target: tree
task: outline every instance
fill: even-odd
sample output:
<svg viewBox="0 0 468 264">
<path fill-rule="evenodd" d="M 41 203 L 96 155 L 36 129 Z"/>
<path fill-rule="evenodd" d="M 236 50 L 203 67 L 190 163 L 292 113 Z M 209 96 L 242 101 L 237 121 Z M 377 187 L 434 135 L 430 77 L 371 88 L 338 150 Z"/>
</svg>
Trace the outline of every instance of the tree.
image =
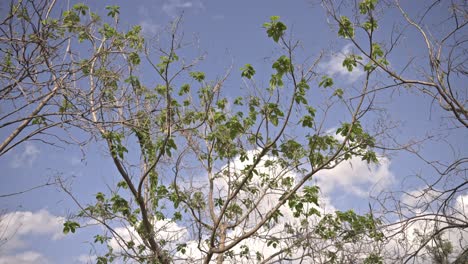
<svg viewBox="0 0 468 264">
<path fill-rule="evenodd" d="M 115 252 L 110 246 L 108 254 L 98 257 L 98 263 L 106 263 L 117 257 L 150 263 L 166 263 L 179 260 L 198 258 L 207 263 L 215 259 L 219 264 L 231 258 L 255 258 L 259 261 L 287 258 L 314 258 L 307 249 L 296 255 L 297 248 L 307 248 L 311 239 L 343 239 L 343 245 L 362 237 L 379 240 L 380 236 L 376 229 L 376 222 L 371 215 L 360 216 L 351 211 L 324 215 L 317 228 L 308 225 L 306 219 L 322 216 L 317 208 L 319 188 L 311 183 L 311 177 L 322 170 L 328 170 L 353 157 L 361 157 L 369 162 L 378 162 L 375 154 L 371 149 L 375 140 L 361 127 L 360 120 L 365 113 L 365 85 L 359 94 L 364 94 L 356 105 L 349 105 L 349 121 L 341 124 L 336 133 L 339 137 L 324 131 L 322 125 L 332 104 L 320 111 L 308 104 L 307 97 L 314 78 L 313 65 L 295 65 L 294 51 L 298 43 L 285 38 L 286 25 L 273 16 L 264 26 L 268 35 L 284 51 L 272 65 L 274 72 L 266 89 L 256 89 L 254 80 L 255 70 L 249 63 L 239 73 L 252 87 L 252 94 L 232 100 L 222 97 L 222 85 L 227 76 L 216 81 L 207 81 L 203 72 L 193 70 L 195 62 L 188 62 L 176 55 L 182 42 L 178 32 L 178 19 L 171 26 L 168 48 L 145 45 L 138 26 L 126 32 L 119 31 L 119 7 L 108 6 L 108 18 L 101 18 L 82 4 L 77 4 L 63 13 L 60 19 L 50 19 L 55 2 L 20 2 L 11 4 L 9 17 L 2 23 L 4 51 L 3 78 L 8 85 L 1 99 L 16 104 L 38 103 L 30 113 L 23 106 L 12 110 L 4 117 L 13 119 L 3 126 L 20 123 L 4 142 L 2 151 L 6 152 L 17 144 L 54 126 L 75 127 L 107 145 L 107 150 L 122 180 L 110 194 L 97 193 L 95 204 L 81 205 L 64 181 L 60 183 L 81 208 L 80 217 L 93 219 L 107 228 L 108 233 L 95 235 L 95 243 L 119 243 L 123 251 Z M 198 257 L 185 254 L 189 245 L 177 244 L 161 234 L 182 220 L 194 229 L 189 235 L 197 242 Z M 261 241 L 275 250 L 274 254 L 265 257 L 261 252 L 250 252 L 246 240 Z M 138 67 L 149 67 L 158 77 L 157 82 L 144 85 Z M 325 76 L 318 85 L 337 97 L 333 104 L 340 104 L 339 93 L 331 89 L 333 81 Z M 73 219 L 64 224 L 64 233 L 74 233 L 81 225 Z M 285 211 L 291 213 L 302 225 L 287 225 L 282 218 Z M 282 232 L 284 222 L 289 239 L 267 232 L 275 227 Z M 303 137 L 289 133 L 298 126 L 307 131 Z M 129 237 L 119 233 L 118 227 L 129 230 Z M 28 134 L 30 125 L 40 127 Z M 79 55 L 74 49 L 90 50 Z M 37 47 L 31 52 L 25 49 L 30 45 Z M 154 58 L 154 50 L 160 56 L 157 62 Z M 336 258 L 336 252 L 330 251 L 330 258 Z M 303 238 L 297 235 L 309 229 Z M 57 57 L 66 50 L 65 58 Z M 292 115 L 299 112 L 301 120 Z M 23 59 L 26 55 L 38 58 Z"/>
<path fill-rule="evenodd" d="M 75 233 L 92 221 L 104 227 L 105 231 L 94 236 L 94 242 L 105 246 L 105 252 L 98 251 L 97 263 L 109 263 L 116 259 L 141 263 L 200 262 L 207 263 L 244 262 L 265 263 L 288 261 L 323 263 L 382 263 L 391 259 L 388 247 L 398 235 L 411 229 L 411 223 L 430 220 L 432 233 L 424 232 L 416 250 L 410 245 L 403 255 L 392 256 L 394 261 L 418 256 L 426 248 L 435 258 L 448 256 L 448 247 L 435 247 L 427 241 L 446 243 L 439 233 L 447 229 L 466 229 L 466 217 L 452 210 L 454 195 L 464 191 L 466 178 L 459 180 L 435 199 L 446 203 L 437 214 L 411 216 L 396 222 L 370 208 L 368 213 L 361 215 L 351 210 L 330 212 L 321 207 L 320 188 L 312 181 L 316 175 L 353 159 L 378 164 L 380 155 L 375 150 L 389 150 L 389 145 L 382 145 L 387 126 L 383 125 L 372 131 L 368 117 L 374 115 L 376 93 L 382 90 L 405 86 L 414 86 L 437 100 L 441 109 L 451 114 L 455 124 L 466 128 L 466 111 L 462 92 L 457 93 L 448 73 L 466 74 L 463 65 L 434 51 L 434 44 L 428 43 L 432 76 L 427 80 L 414 80 L 396 73 L 387 57 L 397 42 L 391 42 L 388 49 L 374 41 L 380 7 L 376 0 L 365 0 L 356 5 L 354 20 L 339 14 L 341 6 L 332 1 L 322 1 L 338 28 L 338 35 L 351 41 L 360 52 L 344 57 L 343 65 L 348 71 L 359 70 L 364 73 L 358 89 L 345 89 L 335 86 L 332 76 L 316 74 L 319 59 L 300 63 L 296 53 L 300 43 L 289 36 L 286 25 L 276 15 L 263 25 L 267 35 L 278 48 L 267 87 L 259 84 L 254 66 L 248 63 L 238 71 L 229 71 L 211 80 L 196 64 L 201 58 L 182 58 L 185 49 L 193 48 L 184 42 L 180 33 L 180 18 L 173 22 L 161 42 L 145 42 L 139 25 L 123 31 L 119 22 L 120 10 L 118 6 L 107 6 L 107 16 L 99 16 L 83 4 L 76 4 L 53 19 L 57 11 L 55 1 L 30 1 L 11 2 L 8 17 L 1 23 L 2 80 L 5 84 L 0 99 L 6 110 L 0 118 L 3 128 L 12 128 L 0 147 L 0 156 L 22 142 L 35 139 L 51 144 L 103 144 L 119 178 L 117 185 L 96 194 L 94 203 L 84 204 L 64 179 L 57 181 L 79 208 L 79 213 L 64 223 L 63 233 Z M 228 78 L 242 78 L 250 93 L 235 98 L 226 97 L 223 89 Z M 454 46 L 463 50 L 463 42 L 455 38 L 466 23 L 460 23 L 462 8 L 454 8 L 455 29 L 447 37 Z M 345 117 L 330 130 L 330 111 L 342 111 Z M 447 167 L 450 172 L 463 172 L 464 158 Z M 378 80 L 383 75 L 389 75 L 396 83 L 382 86 Z M 356 28 L 362 28 L 368 45 L 360 44 Z M 415 24 L 427 43 L 428 34 Z M 416 26 L 405 12 L 401 11 L 410 25 Z M 319 105 L 312 104 L 310 98 L 317 98 Z M 410 146 L 398 149 L 413 150 Z"/>
<path fill-rule="evenodd" d="M 409 244 L 402 246 L 403 250 L 397 253 L 396 261 L 408 262 L 426 252 L 437 263 L 446 263 L 451 252 L 451 258 L 459 258 L 466 254 L 467 247 L 466 242 L 457 243 L 456 253 L 446 247 L 451 243 L 441 236 L 452 237 L 453 242 L 457 236 L 463 242 L 468 224 L 465 209 L 466 199 L 463 200 L 468 181 L 466 174 L 466 151 L 457 148 L 456 133 L 466 134 L 468 115 L 465 83 L 467 74 L 466 67 L 466 40 L 467 10 L 465 1 L 431 1 L 415 11 L 415 8 L 396 1 L 387 1 L 367 0 L 354 3 L 327 0 L 322 2 L 330 17 L 338 29 L 338 34 L 349 41 L 357 50 L 357 54 L 349 54 L 342 64 L 350 69 L 357 66 L 362 66 L 383 76 L 390 78 L 391 82 L 383 82 L 369 93 L 378 93 L 384 90 L 398 91 L 403 87 L 424 97 L 429 97 L 436 106 L 434 111 L 436 116 L 440 114 L 443 118 L 432 117 L 440 127 L 429 132 L 420 139 L 402 143 L 398 136 L 392 135 L 391 140 L 375 147 L 388 151 L 406 151 L 423 161 L 432 171 L 427 175 L 417 175 L 423 186 L 418 190 L 410 190 L 404 189 L 396 194 L 392 192 L 382 193 L 377 199 L 380 206 L 390 228 L 385 233 L 389 238 L 406 240 Z M 404 63 L 391 63 L 392 54 L 404 50 L 405 41 L 422 43 L 418 47 L 423 47 Z M 433 160 L 421 149 L 425 146 L 435 146 L 454 150 L 457 154 L 444 160 Z M 403 18 L 393 25 L 391 34 L 380 34 L 380 27 L 387 18 L 386 13 L 393 13 L 392 22 L 398 14 Z M 410 239 L 415 229 L 421 239 L 416 243 Z M 441 18 L 434 22 L 428 19 L 438 14 Z M 439 140 L 444 140 L 445 146 L 440 147 Z M 352 13 L 348 12 L 348 5 L 352 5 Z M 398 197 L 401 192 L 405 193 L 402 197 Z"/>
</svg>

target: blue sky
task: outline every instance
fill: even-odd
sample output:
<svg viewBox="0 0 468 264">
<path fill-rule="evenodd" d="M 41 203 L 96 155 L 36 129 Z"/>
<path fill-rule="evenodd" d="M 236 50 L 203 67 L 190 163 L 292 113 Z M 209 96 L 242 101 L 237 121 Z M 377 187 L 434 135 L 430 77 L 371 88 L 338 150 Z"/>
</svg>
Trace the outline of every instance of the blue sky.
<svg viewBox="0 0 468 264">
<path fill-rule="evenodd" d="M 232 72 L 223 89 L 225 94 L 232 97 L 248 92 L 241 81 L 239 68 L 250 62 L 257 71 L 257 82 L 266 86 L 271 72 L 271 62 L 279 56 L 279 48 L 267 37 L 262 25 L 273 15 L 278 15 L 288 27 L 288 33 L 302 43 L 296 57 L 298 61 L 313 61 L 323 50 L 324 56 L 318 68 L 319 74 L 333 75 L 338 85 L 348 88 L 358 87 L 362 76 L 358 73 L 348 73 L 341 65 L 343 54 L 354 50 L 348 42 L 336 37 L 336 30 L 329 26 L 326 14 L 322 7 L 313 1 L 284 1 L 274 0 L 248 1 L 157 0 L 153 1 L 85 1 L 96 13 L 105 14 L 104 5 L 121 5 L 121 24 L 123 28 L 138 24 L 142 26 L 145 35 L 150 36 L 162 32 L 168 22 L 183 12 L 181 31 L 185 34 L 187 41 L 196 40 L 196 45 L 186 56 L 191 57 L 205 53 L 206 57 L 196 68 L 207 73 L 207 79 L 221 78 L 227 69 L 232 66 Z M 7 230 L 14 230 L 15 225 L 25 231 L 7 233 L 12 240 L 0 247 L 0 264 L 18 261 L 25 263 L 87 263 L 91 246 L 87 242 L 92 241 L 93 229 L 80 230 L 75 234 L 61 236 L 61 221 L 68 215 L 77 211 L 76 205 L 58 187 L 48 186 L 22 194 L 0 198 L 0 209 L 4 209 L 9 223 Z M 104 146 L 94 144 L 84 147 L 85 156 L 75 147 L 55 148 L 36 142 L 27 142 L 0 158 L 0 195 L 20 191 L 49 182 L 59 175 L 67 179 L 73 191 L 81 202 L 92 201 L 95 193 L 107 189 L 106 185 L 113 186 L 119 181 L 109 158 L 104 153 Z M 322 186 L 323 193 L 335 208 L 367 210 L 367 192 L 393 189 L 399 190 L 403 184 L 418 189 L 421 183 L 411 180 L 402 182 L 409 176 L 418 174 L 433 175 L 432 171 L 412 155 L 391 153 L 390 157 L 381 160 L 379 165 L 369 167 L 360 161 L 341 166 L 334 171 L 318 177 L 315 181 Z M 439 126 L 435 121 L 448 114 L 438 110 L 431 100 L 408 90 L 402 89 L 393 93 L 383 92 L 376 98 L 390 110 L 386 113 L 387 120 L 399 121 L 398 128 L 392 131 L 402 143 L 410 139 L 424 137 Z M 409 56 L 421 54 L 421 42 L 409 31 L 401 48 L 390 57 L 390 62 L 397 67 L 403 67 Z M 428 157 L 437 160 L 450 160 L 452 154 L 444 141 L 430 143 L 422 150 Z M 465 155 L 468 145 L 465 131 L 450 131 L 450 138 L 441 137 L 452 143 L 457 143 L 458 151 Z M 378 38 L 388 41 L 388 33 L 395 21 L 395 12 L 384 13 L 384 24 Z M 328 129 L 336 128 L 347 116 L 338 111 L 331 114 Z M 419 5 L 411 1 L 406 7 L 411 11 Z M 7 132 L 0 130 L 0 138 L 4 138 Z M 434 14 L 434 25 L 441 19 Z M 59 5 L 66 7 L 65 1 Z"/>
</svg>

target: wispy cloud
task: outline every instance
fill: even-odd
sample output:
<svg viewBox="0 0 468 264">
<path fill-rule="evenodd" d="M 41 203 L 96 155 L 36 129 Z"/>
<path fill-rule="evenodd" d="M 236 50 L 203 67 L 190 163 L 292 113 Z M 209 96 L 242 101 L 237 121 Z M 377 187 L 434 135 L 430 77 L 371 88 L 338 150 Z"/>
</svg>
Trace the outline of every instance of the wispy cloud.
<svg viewBox="0 0 468 264">
<path fill-rule="evenodd" d="M 96 255 L 92 255 L 82 254 L 83 255 L 79 255 L 76 259 L 76 262 L 85 264 L 92 263 L 96 263 L 97 256 Z"/>
<path fill-rule="evenodd" d="M 0 256 L 0 264 L 9 264 L 13 263 L 30 264 L 47 264 L 52 263 L 52 262 L 48 260 L 45 256 L 40 253 L 33 251 L 28 251 L 24 252 L 12 255 L 6 255 Z"/>
<path fill-rule="evenodd" d="M 203 3 L 199 0 L 188 1 L 184 0 L 168 0 L 167 2 L 166 0 L 162 6 L 162 9 L 167 15 L 171 17 L 175 17 L 179 15 L 182 10 L 190 9 L 197 10 L 204 9 L 204 7 Z"/>
<path fill-rule="evenodd" d="M 20 153 L 16 153 L 10 163 L 10 166 L 13 168 L 27 167 L 31 167 L 40 154 L 40 150 L 33 144 L 28 142 L 24 144 L 24 148 L 22 152 Z"/>
<path fill-rule="evenodd" d="M 354 68 L 351 72 L 343 66 L 343 61 L 347 55 L 353 54 L 350 43 L 342 48 L 340 52 L 335 53 L 331 54 L 328 61 L 319 64 L 320 69 L 324 71 L 331 76 L 338 76 L 344 78 L 347 82 L 351 83 L 356 81 L 360 77 L 364 74 L 364 71 L 358 67 Z"/>
<path fill-rule="evenodd" d="M 221 14 L 215 14 L 217 15 L 213 15 L 212 18 L 212 19 L 217 21 L 222 20 L 226 17 L 225 16 Z"/>
<path fill-rule="evenodd" d="M 156 35 L 161 28 L 160 24 L 154 20 L 154 15 L 151 15 L 150 9 L 146 6 L 139 6 L 138 9 L 138 15 L 140 18 L 139 24 L 142 28 L 142 32 L 151 36 L 152 36 Z"/>
</svg>

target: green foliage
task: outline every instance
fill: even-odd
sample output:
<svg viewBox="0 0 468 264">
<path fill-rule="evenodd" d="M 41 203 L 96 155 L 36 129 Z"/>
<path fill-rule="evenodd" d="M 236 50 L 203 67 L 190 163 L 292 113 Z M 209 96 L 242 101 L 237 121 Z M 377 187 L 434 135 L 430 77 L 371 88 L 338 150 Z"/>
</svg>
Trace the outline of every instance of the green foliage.
<svg viewBox="0 0 468 264">
<path fill-rule="evenodd" d="M 63 232 L 64 234 L 68 234 L 69 232 L 74 233 L 75 233 L 76 229 L 80 227 L 80 224 L 76 222 L 72 221 L 66 221 L 63 225 Z"/>
<path fill-rule="evenodd" d="M 345 66 L 350 73 L 353 69 L 353 68 L 357 67 L 357 65 L 358 61 L 362 60 L 362 57 L 354 54 L 350 54 L 352 55 L 347 55 L 342 64 L 344 68 Z"/>
<path fill-rule="evenodd" d="M 121 133 L 113 132 L 108 132 L 102 135 L 104 139 L 108 140 L 109 143 L 110 141 L 110 148 L 112 156 L 116 158 L 118 157 L 121 159 L 125 158 L 124 157 L 124 153 L 128 152 L 127 148 L 122 144 L 122 140 L 125 136 Z"/>
<path fill-rule="evenodd" d="M 333 94 L 333 96 L 336 96 L 341 99 L 343 98 L 344 91 L 340 88 L 339 88 L 335 90 Z"/>
<path fill-rule="evenodd" d="M 270 87 L 277 87 L 277 86 L 281 87 L 284 85 L 282 79 L 284 74 L 288 73 L 292 68 L 291 63 L 289 58 L 284 55 L 280 57 L 273 63 L 272 68 L 276 70 L 276 74 L 272 74 L 270 81 Z"/>
<path fill-rule="evenodd" d="M 112 5 L 114 6 L 107 6 L 105 7 L 108 12 L 107 16 L 109 16 L 113 18 L 115 18 L 119 13 L 120 15 L 120 6 Z"/>
<path fill-rule="evenodd" d="M 355 34 L 354 26 L 347 16 L 343 16 L 340 18 L 338 35 L 344 38 L 353 38 Z"/>
<path fill-rule="evenodd" d="M 370 20 L 363 23 L 362 26 L 366 31 L 371 32 L 375 31 L 378 27 L 378 24 L 376 20 L 372 17 L 368 19 Z"/>
<path fill-rule="evenodd" d="M 99 31 L 100 34 L 106 38 L 111 38 L 118 35 L 118 33 L 116 29 L 108 24 L 109 23 L 105 23 L 101 29 Z"/>
<path fill-rule="evenodd" d="M 100 244 L 104 244 L 105 243 L 111 239 L 111 237 L 104 236 L 100 235 L 95 235 L 94 238 L 95 238 L 94 243 L 98 243 L 99 242 Z"/>
<path fill-rule="evenodd" d="M 372 253 L 364 260 L 364 264 L 384 264 L 382 256 L 379 255 L 375 253 Z"/>
<path fill-rule="evenodd" d="M 134 65 L 139 65 L 141 61 L 140 57 L 137 52 L 133 52 L 129 54 L 128 58 L 130 63 Z"/>
<path fill-rule="evenodd" d="M 85 14 L 86 16 L 86 14 L 89 9 L 89 7 L 82 3 L 78 3 L 73 6 L 74 11 L 75 10 L 79 13 L 84 16 Z"/>
<path fill-rule="evenodd" d="M 142 29 L 141 26 L 137 25 L 135 26 L 134 26 L 125 34 L 125 38 L 128 42 L 130 48 L 132 48 L 138 51 L 140 51 L 143 49 L 144 39 L 140 34 Z"/>
<path fill-rule="evenodd" d="M 263 23 L 263 27 L 267 29 L 267 31 L 268 37 L 272 38 L 275 42 L 278 42 L 280 38 L 284 35 L 284 31 L 287 29 L 286 25 L 279 21 L 280 17 L 278 16 L 271 16 L 270 18 L 270 22 Z"/>
<path fill-rule="evenodd" d="M 359 9 L 361 14 L 366 14 L 374 10 L 376 6 L 377 2 L 377 0 L 363 0 L 363 1 L 359 3 Z"/>
<path fill-rule="evenodd" d="M 185 243 L 181 243 L 183 244 L 177 244 L 176 248 L 177 252 L 181 252 L 183 254 L 187 253 L 186 252 L 187 244 Z"/>
<path fill-rule="evenodd" d="M 78 78 L 93 80 L 92 91 L 79 96 L 78 100 L 67 90 L 61 105 L 59 96 L 57 108 L 64 115 L 81 107 L 86 108 L 86 116 L 79 119 L 95 131 L 103 131 L 102 136 L 123 177 L 109 193 L 97 192 L 94 203 L 83 208 L 78 216 L 96 219 L 112 226 L 117 220 L 135 229 L 143 241 L 143 245 L 137 245 L 135 240 L 129 239 L 122 242 L 138 263 L 158 263 L 152 257 L 150 238 L 159 237 L 152 233 L 159 221 L 185 221 L 198 217 L 200 232 L 204 236 L 213 230 L 213 241 L 206 240 L 207 245 L 220 247 L 221 227 L 227 227 L 227 232 L 256 217 L 265 218 L 265 227 L 272 227 L 282 222 L 283 214 L 280 210 L 272 209 L 265 214 L 257 212 L 258 200 L 264 195 L 277 194 L 284 206 L 288 206 L 297 220 L 306 220 L 310 217 L 323 217 L 314 231 L 320 238 L 354 242 L 365 236 L 380 239 L 381 235 L 377 230 L 377 222 L 370 216 L 360 216 L 351 211 L 322 216 L 319 210 L 319 186 L 298 185 L 297 177 L 284 173 L 299 173 L 310 181 L 312 175 L 322 169 L 327 169 L 344 160 L 358 156 L 369 163 L 378 161 L 376 153 L 371 150 L 375 142 L 359 123 L 343 123 L 336 133 L 348 139 L 342 142 L 332 135 L 321 134 L 320 112 L 308 101 L 315 96 L 309 85 L 317 79 L 304 73 L 304 68 L 295 64 L 293 50 L 283 38 L 287 27 L 275 15 L 264 26 L 268 36 L 286 50 L 272 64 L 270 86 L 266 91 L 259 89 L 244 97 L 226 98 L 201 71 L 193 71 L 192 65 L 186 65 L 186 58 L 178 60 L 178 43 L 173 50 L 158 49 L 159 61 L 151 62 L 156 80 L 149 90 L 145 85 L 146 77 L 142 77 L 142 54 L 151 61 L 151 56 L 146 57 L 145 41 L 141 35 L 141 26 L 136 26 L 125 32 L 119 28 L 119 6 L 106 6 L 108 23 L 103 22 L 83 4 L 75 4 L 73 8 L 64 12 L 61 20 L 41 20 L 43 27 L 51 27 L 51 35 L 57 39 L 69 37 L 101 48 L 89 56 L 72 62 Z M 225 182 L 229 193 L 225 196 L 222 191 L 211 196 L 206 190 L 181 183 L 199 172 L 191 168 L 200 168 L 209 175 L 207 186 Z M 354 24 L 346 17 L 341 17 L 339 35 L 346 38 L 354 38 Z M 251 259 L 250 248 L 240 244 L 236 250 L 224 252 L 224 256 Z M 360 65 L 363 57 L 349 54 L 343 61 L 343 66 L 350 72 Z M 335 88 L 332 77 L 323 76 L 318 87 L 334 87 L 333 95 L 342 98 L 344 90 Z M 15 71 L 15 63 L 11 52 L 7 52 L 1 65 L 4 72 Z M 374 60 L 385 64 L 383 48 L 374 43 L 371 47 Z M 257 73 L 250 63 L 240 69 L 242 78 L 252 79 Z M 109 248 L 108 253 L 97 258 L 97 263 L 111 263 L 117 255 Z M 77 222 L 67 221 L 64 225 L 63 233 L 74 233 L 80 226 Z M 376 7 L 374 1 L 363 1 L 359 7 L 367 14 Z M 105 245 L 112 239 L 104 233 L 95 235 L 94 242 Z M 371 31 L 378 27 L 370 17 L 361 27 Z M 185 255 L 188 251 L 186 243 L 178 243 L 175 250 Z M 273 237 L 266 244 L 274 248 L 280 247 L 280 239 Z M 46 119 L 39 115 L 30 122 L 36 125 L 45 125 Z M 238 159 L 246 166 L 234 170 L 228 167 Z M 210 223 L 207 217 L 212 209 L 220 223 Z M 169 241 L 155 239 L 155 243 L 164 251 Z M 33 42 L 41 42 L 40 34 L 32 34 L 28 38 Z M 369 255 L 368 262 L 379 262 L 379 255 Z M 187 74 L 199 84 L 191 86 L 185 78 Z M 255 252 L 257 261 L 265 259 L 261 252 Z M 290 132 L 301 125 L 305 133 Z M 27 11 L 18 11 L 27 20 Z M 259 149 L 258 154 L 250 155 L 252 149 Z M 276 89 L 286 85 L 292 89 Z M 300 232 L 302 227 L 288 231 Z"/>
<path fill-rule="evenodd" d="M 190 76 L 194 79 L 199 82 L 202 82 L 205 78 L 205 74 L 202 72 L 190 72 Z"/>
<path fill-rule="evenodd" d="M 334 83 L 332 78 L 329 77 L 325 75 L 326 76 L 322 76 L 322 79 L 319 84 L 319 87 L 321 87 L 325 88 L 333 86 Z"/>
<path fill-rule="evenodd" d="M 251 66 L 253 65 L 247 64 L 245 66 L 240 69 L 242 71 L 241 76 L 250 79 L 255 75 L 255 71 L 253 67 Z"/>
<path fill-rule="evenodd" d="M 63 25 L 67 28 L 69 32 L 72 32 L 80 22 L 80 18 L 78 14 L 74 11 L 76 10 L 66 10 L 68 11 L 64 11 L 62 16 L 63 18 Z"/>
<path fill-rule="evenodd" d="M 181 96 L 190 92 L 190 85 L 188 84 L 183 84 L 180 89 L 178 95 Z"/>
<path fill-rule="evenodd" d="M 3 59 L 3 61 L 1 67 L 2 67 L 1 71 L 3 72 L 12 74 L 14 72 L 14 68 L 13 66 L 11 50 L 8 50 L 4 53 L 6 53 Z"/>
<path fill-rule="evenodd" d="M 39 117 L 37 117 L 31 120 L 33 121 L 31 123 L 34 125 L 47 125 L 47 123 L 45 117 L 41 116 Z"/>
<path fill-rule="evenodd" d="M 306 186 L 303 190 L 302 194 L 296 194 L 292 196 L 292 197 L 288 199 L 288 205 L 293 212 L 293 216 L 297 218 L 301 216 L 308 217 L 315 215 L 320 217 L 320 213 L 315 206 L 318 206 L 319 188 L 318 186 Z M 308 210 L 305 210 L 306 205 L 308 208 Z"/>
<path fill-rule="evenodd" d="M 279 122 L 279 118 L 284 116 L 284 114 L 278 104 L 273 103 L 270 103 L 266 104 L 261 112 L 261 113 L 265 115 L 268 120 L 275 126 L 278 126 Z"/>
<path fill-rule="evenodd" d="M 323 217 L 315 229 L 316 234 L 325 239 L 338 239 L 345 243 L 354 243 L 366 237 L 368 237 L 376 241 L 381 241 L 384 237 L 382 232 L 378 230 L 377 225 L 380 221 L 373 218 L 372 214 L 367 214 L 363 216 L 358 215 L 352 210 L 345 211 L 347 212 L 336 211 L 334 215 L 328 214 Z"/>
<path fill-rule="evenodd" d="M 379 44 L 377 43 L 372 43 L 372 58 L 375 59 L 376 59 L 383 56 L 384 54 L 384 53 Z"/>
</svg>

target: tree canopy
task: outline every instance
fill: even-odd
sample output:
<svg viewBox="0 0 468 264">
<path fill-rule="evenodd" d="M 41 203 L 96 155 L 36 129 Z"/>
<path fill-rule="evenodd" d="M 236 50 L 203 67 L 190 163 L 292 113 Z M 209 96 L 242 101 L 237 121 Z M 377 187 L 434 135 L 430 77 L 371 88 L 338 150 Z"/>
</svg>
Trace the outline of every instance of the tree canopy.
<svg viewBox="0 0 468 264">
<path fill-rule="evenodd" d="M 294 31 L 278 16 L 272 16 L 262 25 L 265 37 L 276 50 L 268 65 L 270 74 L 260 77 L 255 59 L 239 68 L 227 68 L 213 77 L 202 69 L 203 56 L 191 56 L 186 51 L 197 47 L 183 34 L 183 17 L 176 17 L 156 41 L 144 36 L 141 26 L 123 27 L 120 17 L 125 11 L 116 6 L 107 6 L 105 12 L 95 12 L 84 3 L 75 3 L 62 11 L 54 0 L 12 1 L 0 27 L 1 130 L 0 157 L 35 139 L 46 147 L 82 148 L 86 160 L 86 146 L 99 146 L 115 172 L 113 180 L 90 200 L 73 191 L 73 183 L 62 176 L 51 181 L 76 204 L 76 211 L 64 220 L 62 233 L 72 236 L 87 229 L 96 231 L 90 239 L 98 247 L 95 261 L 100 264 L 120 261 L 134 263 L 399 263 L 431 261 L 435 263 L 465 263 L 468 245 L 466 141 L 455 144 L 460 136 L 465 139 L 468 120 L 466 80 L 467 3 L 435 1 L 417 11 L 406 10 L 402 3 L 372 0 L 354 1 L 324 0 L 320 3 L 337 38 L 347 44 L 345 54 L 335 55 L 343 72 L 357 74 L 358 82 L 351 84 L 338 80 L 323 62 L 326 51 L 303 60 L 302 42 L 294 38 Z M 414 177 L 391 190 L 381 189 L 365 202 L 366 208 L 334 208 L 323 194 L 324 177 L 334 177 L 346 164 L 359 165 L 377 175 L 379 165 L 389 162 L 393 155 L 408 155 L 421 162 L 428 173 Z M 406 128 L 387 119 L 387 112 L 397 111 L 384 101 L 403 98 L 406 93 L 412 93 L 429 102 L 435 110 L 426 114 L 438 127 L 415 137 L 400 136 L 398 131 Z M 401 58 L 407 39 L 418 38 L 418 54 L 413 58 Z M 423 148 L 452 149 L 454 155 L 434 160 Z M 240 79 L 245 90 L 237 93 L 227 92 L 229 79 Z M 442 10 L 442 26 L 432 28 L 425 19 Z M 387 20 L 396 12 L 401 18 L 390 33 Z M 410 189 L 416 184 L 424 183 L 419 189 Z"/>
</svg>

